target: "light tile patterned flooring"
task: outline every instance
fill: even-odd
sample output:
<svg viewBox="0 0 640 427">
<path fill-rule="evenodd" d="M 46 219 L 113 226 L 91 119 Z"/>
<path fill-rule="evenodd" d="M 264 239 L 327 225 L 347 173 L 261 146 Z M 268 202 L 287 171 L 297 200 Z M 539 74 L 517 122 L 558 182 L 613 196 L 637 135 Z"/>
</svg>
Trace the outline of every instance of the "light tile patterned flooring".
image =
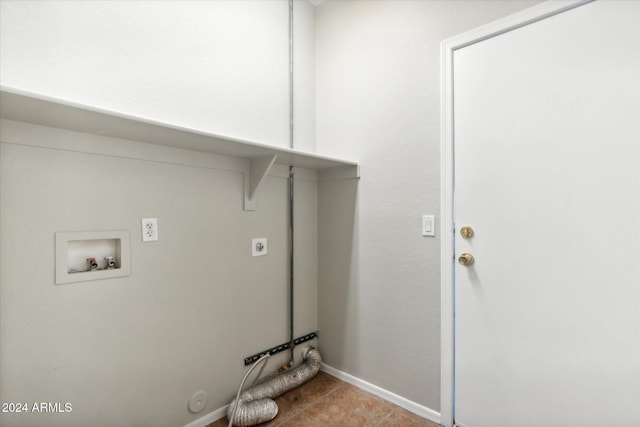
<svg viewBox="0 0 640 427">
<path fill-rule="evenodd" d="M 439 424 L 418 416 L 385 400 L 342 381 L 321 371 L 313 378 L 303 385 L 284 394 L 276 399 L 279 409 L 276 419 L 258 426 L 283 427 L 440 427 Z M 206 427 L 228 427 L 228 420 L 226 417 L 211 424 Z"/>
</svg>

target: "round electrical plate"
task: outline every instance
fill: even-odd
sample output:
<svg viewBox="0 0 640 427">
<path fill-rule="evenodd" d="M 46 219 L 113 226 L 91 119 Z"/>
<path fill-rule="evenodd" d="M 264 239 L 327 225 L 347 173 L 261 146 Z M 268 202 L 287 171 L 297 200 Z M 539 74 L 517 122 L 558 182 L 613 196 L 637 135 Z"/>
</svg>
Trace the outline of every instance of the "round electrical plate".
<svg viewBox="0 0 640 427">
<path fill-rule="evenodd" d="M 199 412 L 207 406 L 208 396 L 206 392 L 201 390 L 193 394 L 191 398 L 189 399 L 189 403 L 188 408 L 190 412 L 195 413 Z"/>
</svg>

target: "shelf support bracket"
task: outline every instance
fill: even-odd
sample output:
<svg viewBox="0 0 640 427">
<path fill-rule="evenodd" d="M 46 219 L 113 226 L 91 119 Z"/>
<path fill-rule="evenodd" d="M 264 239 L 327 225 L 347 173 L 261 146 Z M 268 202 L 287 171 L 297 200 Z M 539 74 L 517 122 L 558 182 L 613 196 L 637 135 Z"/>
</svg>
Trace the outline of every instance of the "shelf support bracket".
<svg viewBox="0 0 640 427">
<path fill-rule="evenodd" d="M 244 171 L 244 211 L 255 211 L 257 206 L 255 196 L 260 186 L 263 182 L 269 171 L 273 165 L 278 155 L 274 154 L 272 155 L 250 158 L 248 170 Z"/>
</svg>

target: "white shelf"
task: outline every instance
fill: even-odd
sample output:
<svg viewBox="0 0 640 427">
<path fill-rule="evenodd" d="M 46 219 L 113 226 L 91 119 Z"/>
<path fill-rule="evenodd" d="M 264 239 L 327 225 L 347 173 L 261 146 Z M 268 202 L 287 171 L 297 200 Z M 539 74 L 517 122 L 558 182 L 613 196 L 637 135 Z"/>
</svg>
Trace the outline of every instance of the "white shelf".
<svg viewBox="0 0 640 427">
<path fill-rule="evenodd" d="M 0 117 L 4 119 L 121 139 L 136 141 L 248 159 L 250 165 L 245 187 L 245 210 L 255 210 L 255 196 L 260 185 L 274 163 L 300 167 L 322 171 L 336 170 L 342 178 L 359 178 L 359 166 L 357 162 L 329 157 L 301 151 L 262 144 L 214 134 L 199 130 L 128 115 L 6 87 L 0 87 Z"/>
</svg>

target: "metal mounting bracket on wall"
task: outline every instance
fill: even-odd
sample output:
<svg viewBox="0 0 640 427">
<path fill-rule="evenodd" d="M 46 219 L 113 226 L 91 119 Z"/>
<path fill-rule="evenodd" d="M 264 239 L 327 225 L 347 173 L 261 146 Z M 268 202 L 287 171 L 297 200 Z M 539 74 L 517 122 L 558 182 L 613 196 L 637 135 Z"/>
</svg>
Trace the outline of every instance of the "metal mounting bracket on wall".
<svg viewBox="0 0 640 427">
<path fill-rule="evenodd" d="M 244 211 L 255 211 L 257 206 L 255 196 L 259 187 L 263 182 L 269 171 L 273 165 L 277 157 L 277 154 L 270 155 L 252 158 L 249 161 L 248 167 L 244 174 Z"/>
<path fill-rule="evenodd" d="M 252 364 L 259 360 L 263 356 L 268 353 L 268 354 L 273 355 L 281 352 L 291 348 L 291 342 L 287 342 L 280 345 L 248 357 L 244 358 L 244 365 L 247 366 Z M 313 339 L 319 337 L 319 333 L 317 330 L 306 335 L 297 338 L 293 340 L 293 345 L 295 346 L 303 343 Z"/>
</svg>

